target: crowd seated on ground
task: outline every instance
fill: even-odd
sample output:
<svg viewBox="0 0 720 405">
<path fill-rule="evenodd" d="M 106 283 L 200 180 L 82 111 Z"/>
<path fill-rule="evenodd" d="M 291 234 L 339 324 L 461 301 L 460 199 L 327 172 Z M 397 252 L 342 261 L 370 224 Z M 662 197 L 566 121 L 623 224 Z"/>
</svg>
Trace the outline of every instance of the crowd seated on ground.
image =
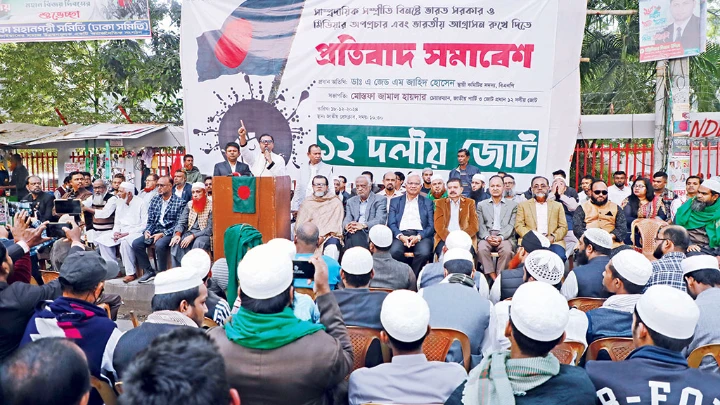
<svg viewBox="0 0 720 405">
<path fill-rule="evenodd" d="M 420 173 L 386 172 L 379 188 L 368 171 L 350 183 L 322 160 L 318 145 L 311 145 L 294 203 L 293 239 L 270 239 L 246 251 L 233 270 L 212 249 L 212 212 L 212 178 L 204 178 L 188 154 L 172 177 L 149 175 L 139 187 L 119 175 L 109 182 L 76 172 L 69 175 L 62 196 L 45 193 L 37 176 L 26 176 L 24 198 L 33 208 L 15 213 L 13 225 L 0 231 L 0 404 L 103 404 L 118 399 L 123 404 L 205 403 L 254 404 L 521 404 L 720 403 L 720 377 L 717 360 L 720 356 L 720 231 L 720 182 L 690 176 L 684 200 L 668 189 L 664 171 L 626 183 L 627 175 L 616 171 L 610 188 L 602 179 L 583 176 L 579 195 L 568 183 L 564 170 L 532 178 L 527 193 L 515 193 L 519 182 L 512 175 L 485 173 L 471 165 L 467 150 L 458 151 L 458 167 L 446 177 L 428 168 Z M 225 145 L 227 160 L 216 165 L 215 174 L 269 176 L 282 175 L 280 156 L 272 153 L 272 136 L 261 135 L 265 152 L 251 153 L 243 126 L 239 143 Z M 138 326 L 120 328 L 116 321 L 123 299 L 104 290 L 115 278 L 121 285 L 148 284 L 155 288 L 147 318 Z M 52 250 L 50 268 L 58 278 L 44 283 L 38 271 L 40 249 Z M 54 200 L 81 199 L 83 212 L 70 217 L 54 210 Z M 45 238 L 46 220 L 69 222 L 64 238 Z M 312 278 L 295 278 L 293 268 L 297 260 L 308 261 L 314 270 Z M 253 157 L 249 166 L 238 160 L 240 154 Z M 651 234 L 643 230 L 649 221 L 657 225 Z"/>
</svg>

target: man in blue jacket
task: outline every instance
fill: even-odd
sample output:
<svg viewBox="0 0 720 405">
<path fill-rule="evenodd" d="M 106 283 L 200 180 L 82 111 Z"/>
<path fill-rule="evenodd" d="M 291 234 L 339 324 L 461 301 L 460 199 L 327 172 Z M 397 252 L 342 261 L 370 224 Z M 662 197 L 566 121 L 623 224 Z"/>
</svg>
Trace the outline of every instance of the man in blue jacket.
<svg viewBox="0 0 720 405">
<path fill-rule="evenodd" d="M 424 264 L 428 262 L 432 255 L 434 230 L 434 221 L 433 202 L 419 194 L 422 183 L 420 175 L 413 174 L 408 176 L 406 183 L 406 195 L 391 199 L 388 226 L 392 231 L 395 238 L 390 249 L 390 253 L 395 260 L 404 261 L 406 252 L 413 252 L 414 256 L 411 265 L 416 277 Z"/>
<path fill-rule="evenodd" d="M 596 389 L 599 404 L 635 404 L 646 405 L 663 403 L 670 404 L 720 404 L 720 376 L 688 367 L 687 362 L 681 352 L 692 340 L 700 313 L 698 307 L 688 294 L 666 285 L 658 285 L 649 287 L 639 300 L 634 311 L 632 336 L 636 349 L 622 362 L 598 361 L 587 362 L 586 369 Z"/>
</svg>

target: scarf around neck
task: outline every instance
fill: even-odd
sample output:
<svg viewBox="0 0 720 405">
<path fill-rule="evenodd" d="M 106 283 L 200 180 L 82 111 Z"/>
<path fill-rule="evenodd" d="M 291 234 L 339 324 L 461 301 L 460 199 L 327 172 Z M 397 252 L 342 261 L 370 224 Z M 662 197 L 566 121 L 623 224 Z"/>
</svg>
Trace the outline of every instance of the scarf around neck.
<svg viewBox="0 0 720 405">
<path fill-rule="evenodd" d="M 303 337 L 325 329 L 324 325 L 301 320 L 296 317 L 290 307 L 286 307 L 282 312 L 273 314 L 259 314 L 240 307 L 238 313 L 224 326 L 226 335 L 229 340 L 244 347 L 253 349 L 270 350 L 285 346 Z"/>
<path fill-rule="evenodd" d="M 689 230 L 701 228 L 705 228 L 709 239 L 710 247 L 713 248 L 720 246 L 720 231 L 718 227 L 720 220 L 720 203 L 716 202 L 715 204 L 706 207 L 701 211 L 694 211 L 691 207 L 695 197 L 685 202 L 677 211 L 675 219 L 676 224 L 684 227 Z"/>
<path fill-rule="evenodd" d="M 469 374 L 463 393 L 462 404 L 467 405 L 515 405 L 515 396 L 525 396 L 527 392 L 543 384 L 560 372 L 560 364 L 557 358 L 550 353 L 543 357 L 539 357 L 519 359 L 510 359 L 510 351 L 494 352 L 489 356 L 484 358 L 479 366 L 474 368 Z"/>
</svg>

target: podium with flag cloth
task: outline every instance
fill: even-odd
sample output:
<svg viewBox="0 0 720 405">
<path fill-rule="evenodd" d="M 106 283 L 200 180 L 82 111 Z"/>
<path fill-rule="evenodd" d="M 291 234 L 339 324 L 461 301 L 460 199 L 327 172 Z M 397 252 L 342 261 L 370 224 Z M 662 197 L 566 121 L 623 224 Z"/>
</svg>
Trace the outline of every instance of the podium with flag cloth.
<svg viewBox="0 0 720 405">
<path fill-rule="evenodd" d="M 214 176 L 213 181 L 213 230 L 214 260 L 225 257 L 224 248 L 224 239 L 225 231 L 230 227 L 237 224 L 246 224 L 250 225 L 262 233 L 264 243 L 276 237 L 290 238 L 290 199 L 291 181 L 289 176 L 271 177 L 242 177 Z"/>
</svg>

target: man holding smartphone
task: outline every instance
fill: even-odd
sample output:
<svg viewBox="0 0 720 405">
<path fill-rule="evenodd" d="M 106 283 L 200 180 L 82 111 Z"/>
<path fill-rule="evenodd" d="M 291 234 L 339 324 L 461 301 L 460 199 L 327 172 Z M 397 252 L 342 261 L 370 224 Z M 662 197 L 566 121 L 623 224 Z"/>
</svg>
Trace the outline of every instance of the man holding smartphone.
<svg viewBox="0 0 720 405">
<path fill-rule="evenodd" d="M 19 201 L 31 203 L 34 207 L 35 215 L 40 222 L 50 221 L 54 221 L 55 218 L 52 213 L 55 198 L 54 195 L 47 193 L 42 190 L 42 180 L 37 176 L 34 175 L 27 178 L 25 187 L 29 193 Z"/>
</svg>

